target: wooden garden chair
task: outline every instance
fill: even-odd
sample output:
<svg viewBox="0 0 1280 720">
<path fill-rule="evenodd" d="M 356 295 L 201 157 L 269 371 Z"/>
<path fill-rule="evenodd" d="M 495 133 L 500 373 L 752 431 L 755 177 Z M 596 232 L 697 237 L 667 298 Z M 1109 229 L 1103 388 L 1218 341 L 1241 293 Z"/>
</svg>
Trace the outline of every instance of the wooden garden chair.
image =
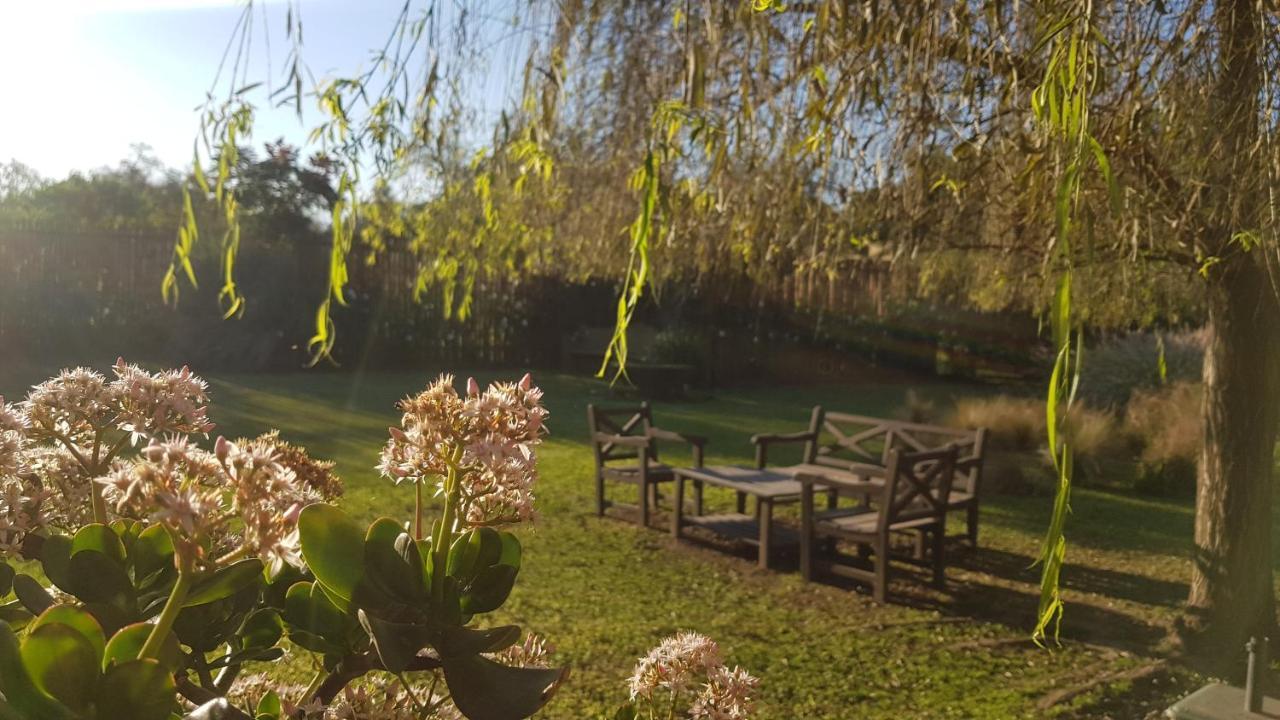
<svg viewBox="0 0 1280 720">
<path fill-rule="evenodd" d="M 881 603 L 885 601 L 890 574 L 890 556 L 894 534 L 910 533 L 929 538 L 933 584 L 940 587 L 945 584 L 945 527 L 948 510 L 947 500 L 955 474 L 958 451 L 953 444 L 940 449 L 915 452 L 889 451 L 884 480 L 878 493 L 872 495 L 870 506 L 852 514 L 847 511 L 826 512 L 815 509 L 815 493 L 832 488 L 838 491 L 849 485 L 848 481 L 803 472 L 796 474 L 802 485 L 800 554 L 802 575 L 806 581 L 812 580 L 817 569 L 868 583 L 872 586 L 874 600 Z M 841 562 L 835 552 L 823 552 L 826 539 L 856 543 L 861 554 L 870 552 L 873 565 L 871 571 Z M 865 493 L 864 482 L 854 486 L 857 492 Z"/>
<path fill-rule="evenodd" d="M 969 430 L 825 411 L 821 405 L 812 410 L 808 430 L 796 433 L 756 435 L 751 439 L 756 445 L 757 466 L 763 468 L 767 464 L 769 446 L 787 443 L 804 443 L 801 464 L 776 469 L 841 477 L 847 474 L 862 479 L 880 474 L 887 465 L 889 451 L 896 449 L 915 453 L 954 444 L 959 452 L 952 489 L 948 498 L 948 510 L 966 512 L 966 539 L 975 548 L 978 540 L 980 491 L 986 439 L 986 429 Z"/>
<path fill-rule="evenodd" d="M 659 456 L 659 441 L 679 442 L 690 445 L 694 467 L 702 467 L 704 447 L 707 441 L 704 437 L 661 429 L 653 424 L 651 408 L 646 401 L 637 406 L 605 408 L 589 404 L 587 413 L 595 464 L 597 514 L 602 516 L 609 505 L 629 506 L 628 504 L 611 502 L 606 498 L 605 481 L 633 484 L 638 487 L 638 518 L 640 526 L 648 526 L 650 511 L 658 505 L 658 486 L 674 479 L 673 467 L 662 462 Z M 695 513 L 701 515 L 703 494 L 701 483 L 695 483 Z"/>
</svg>

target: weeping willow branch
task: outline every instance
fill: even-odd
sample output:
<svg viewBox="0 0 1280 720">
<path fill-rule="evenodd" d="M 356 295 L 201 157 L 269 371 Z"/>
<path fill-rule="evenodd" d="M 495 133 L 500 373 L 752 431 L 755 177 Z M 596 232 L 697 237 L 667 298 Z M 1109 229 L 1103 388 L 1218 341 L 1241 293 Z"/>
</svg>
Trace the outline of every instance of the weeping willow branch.
<svg viewBox="0 0 1280 720">
<path fill-rule="evenodd" d="M 1059 479 L 1052 514 L 1037 563 L 1041 566 L 1041 594 L 1033 640 L 1043 644 L 1051 625 L 1056 640 L 1064 610 L 1059 581 L 1066 554 L 1065 524 L 1069 514 L 1073 472 L 1073 442 L 1066 425 L 1079 383 L 1084 352 L 1083 327 L 1073 309 L 1074 256 L 1072 250 L 1077 218 L 1081 215 L 1082 178 L 1092 160 L 1109 187 L 1113 199 L 1118 197 L 1107 157 L 1090 132 L 1090 102 L 1096 86 L 1098 70 L 1092 0 L 1068 3 L 1059 15 L 1053 16 L 1038 45 L 1051 47 L 1044 79 L 1032 94 L 1032 109 L 1036 120 L 1057 145 L 1059 172 L 1055 205 L 1054 251 L 1045 258 L 1057 269 L 1059 276 L 1050 318 L 1056 357 L 1047 390 L 1046 411 L 1048 447 Z"/>
</svg>

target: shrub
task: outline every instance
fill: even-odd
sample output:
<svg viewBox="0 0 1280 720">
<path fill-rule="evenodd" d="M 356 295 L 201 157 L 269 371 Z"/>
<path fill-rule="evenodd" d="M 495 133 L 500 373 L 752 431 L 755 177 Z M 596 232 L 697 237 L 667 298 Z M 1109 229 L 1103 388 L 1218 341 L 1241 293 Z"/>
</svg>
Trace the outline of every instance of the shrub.
<svg viewBox="0 0 1280 720">
<path fill-rule="evenodd" d="M 988 432 L 988 443 L 992 448 L 1010 450 L 1034 450 L 1045 444 L 1046 432 L 1046 415 L 1043 400 L 1000 395 L 986 398 L 966 398 L 959 400 L 947 421 L 952 426 L 970 428 L 986 428 Z"/>
<path fill-rule="evenodd" d="M 1037 398 L 1021 398 L 1001 395 L 988 398 L 972 398 L 959 401 L 948 422 L 954 426 L 987 428 L 989 447 L 994 450 L 1024 453 L 1039 451 L 1043 456 L 1041 465 L 1049 462 L 1046 451 L 1047 437 L 1047 420 L 1045 402 Z M 1120 465 L 1116 461 L 1125 451 L 1124 438 L 1113 413 L 1075 405 L 1064 423 L 1063 436 L 1071 442 L 1076 462 L 1077 479 L 1087 482 L 1110 479 L 1106 475 Z M 1003 464 L 995 472 L 1006 474 L 1005 480 L 993 482 L 1009 486 L 1011 495 L 1032 492 L 1027 488 L 1041 480 L 1039 473 L 1030 471 L 1025 462 Z M 984 469 L 984 477 L 991 473 Z"/>
<path fill-rule="evenodd" d="M 1201 331 L 1168 333 L 1158 336 L 1152 333 L 1132 333 L 1107 340 L 1086 351 L 1085 361 L 1081 370 L 1080 399 L 1090 406 L 1101 408 L 1124 408 L 1134 391 L 1159 388 L 1162 384 L 1159 372 L 1159 343 L 1163 340 L 1166 371 L 1164 382 L 1171 383 L 1196 381 L 1200 377 L 1203 361 L 1205 334 Z"/>
<path fill-rule="evenodd" d="M 1136 487 L 1141 491 L 1159 495 L 1185 495 L 1194 493 L 1196 467 L 1202 443 L 1202 388 L 1198 383 L 1182 382 L 1152 390 L 1141 390 L 1134 393 L 1127 407 L 1124 421 L 1126 431 L 1141 450 Z"/>
</svg>

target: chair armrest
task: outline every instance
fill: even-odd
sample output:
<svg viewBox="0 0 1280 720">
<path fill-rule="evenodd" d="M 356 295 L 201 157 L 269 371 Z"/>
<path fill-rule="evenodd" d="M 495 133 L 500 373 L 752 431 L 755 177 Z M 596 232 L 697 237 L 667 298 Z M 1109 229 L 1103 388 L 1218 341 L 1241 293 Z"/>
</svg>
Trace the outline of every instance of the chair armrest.
<svg viewBox="0 0 1280 720">
<path fill-rule="evenodd" d="M 816 432 L 807 431 L 778 434 L 758 434 L 751 436 L 750 441 L 756 448 L 756 465 L 758 469 L 764 469 L 767 464 L 768 445 L 772 443 L 805 442 L 816 442 L 818 436 Z"/>
<path fill-rule="evenodd" d="M 770 443 L 793 442 L 801 442 L 816 441 L 818 434 L 810 431 L 802 431 L 800 432 L 773 434 L 760 434 L 752 435 L 750 439 L 751 443 L 757 445 L 762 445 Z"/>
<path fill-rule="evenodd" d="M 647 448 L 650 444 L 650 438 L 643 436 L 615 435 L 599 432 L 593 433 L 593 440 L 598 443 L 612 444 L 638 448 Z"/>
<path fill-rule="evenodd" d="M 651 426 L 647 433 L 647 437 L 653 440 L 664 440 L 687 443 L 691 447 L 694 467 L 704 467 L 704 447 L 708 443 L 708 439 L 702 436 L 685 433 L 679 433 Z"/>
<path fill-rule="evenodd" d="M 707 437 L 686 433 L 680 433 L 651 426 L 648 431 L 648 437 L 655 439 L 683 442 L 693 446 L 705 446 L 709 441 Z"/>
</svg>

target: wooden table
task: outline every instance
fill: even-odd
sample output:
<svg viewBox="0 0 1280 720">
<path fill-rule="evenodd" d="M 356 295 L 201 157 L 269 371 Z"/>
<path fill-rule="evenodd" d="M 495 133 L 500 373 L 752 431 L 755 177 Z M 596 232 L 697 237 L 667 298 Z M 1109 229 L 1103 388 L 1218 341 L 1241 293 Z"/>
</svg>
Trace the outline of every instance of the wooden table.
<svg viewBox="0 0 1280 720">
<path fill-rule="evenodd" d="M 675 538 L 681 538 L 684 525 L 696 525 L 758 546 L 758 563 L 761 568 L 768 568 L 771 551 L 777 544 L 798 544 L 798 534 L 788 529 L 774 528 L 773 509 L 776 503 L 798 501 L 802 488 L 801 483 L 790 474 L 772 469 L 758 469 L 741 466 L 708 466 L 699 468 L 675 468 L 674 511 L 672 515 L 672 533 Z M 738 513 L 685 516 L 683 512 L 684 485 L 686 480 L 733 490 L 738 494 Z M 749 495 L 757 498 L 756 518 L 745 514 L 745 498 Z"/>
</svg>

